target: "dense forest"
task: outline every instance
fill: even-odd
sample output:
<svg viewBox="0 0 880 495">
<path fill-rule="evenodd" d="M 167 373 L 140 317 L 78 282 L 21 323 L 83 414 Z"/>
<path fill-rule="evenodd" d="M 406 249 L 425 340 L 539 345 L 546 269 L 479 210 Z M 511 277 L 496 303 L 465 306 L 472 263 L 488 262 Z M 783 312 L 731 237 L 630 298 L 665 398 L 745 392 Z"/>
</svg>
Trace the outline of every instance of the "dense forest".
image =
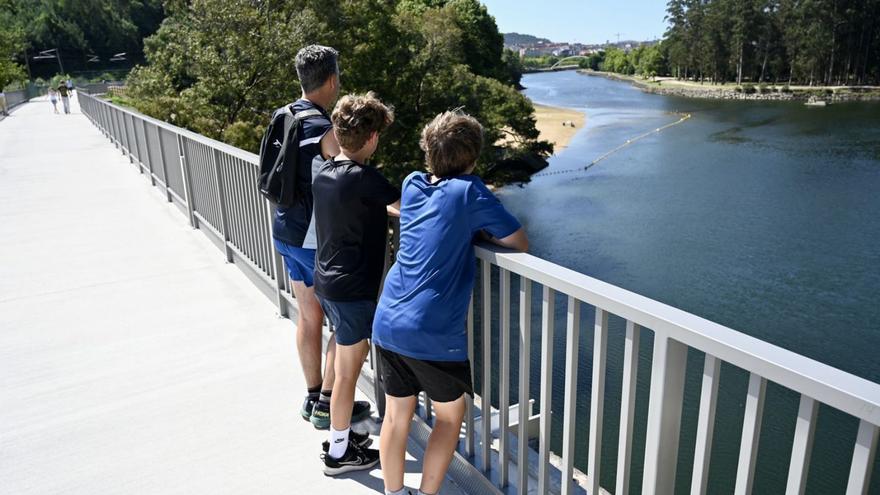
<svg viewBox="0 0 880 495">
<path fill-rule="evenodd" d="M 166 18 L 157 32 L 144 41 L 147 63 L 134 69 L 128 79 L 128 103 L 153 116 L 251 151 L 256 151 L 272 110 L 299 97 L 300 91 L 293 60 L 298 50 L 309 42 L 331 45 L 339 51 L 342 92 L 376 91 L 382 99 L 395 107 L 396 121 L 382 137 L 376 159 L 390 179 L 400 181 L 409 171 L 422 167 L 422 153 L 418 145 L 421 128 L 440 111 L 460 107 L 480 120 L 485 127 L 486 149 L 478 164 L 478 173 L 497 183 L 524 179 L 546 163 L 543 158 L 552 150 L 550 143 L 538 140 L 532 103 L 516 90 L 520 72 L 519 57 L 503 50 L 503 39 L 492 17 L 478 0 L 290 0 L 267 2 L 217 0 L 165 0 Z"/>
<path fill-rule="evenodd" d="M 813 85 L 864 85 L 880 83 L 880 0 L 669 0 L 667 7 L 668 29 L 661 45 L 669 75 L 703 81 L 741 83 L 745 81 Z"/>
<path fill-rule="evenodd" d="M 162 0 L 0 0 L 0 85 L 28 77 L 46 79 L 61 72 L 90 79 L 106 72 L 125 73 L 135 64 L 143 61 L 143 38 L 155 32 L 164 17 Z M 57 50 L 59 57 L 33 58 L 48 50 Z M 113 56 L 124 52 L 125 56 Z"/>
</svg>

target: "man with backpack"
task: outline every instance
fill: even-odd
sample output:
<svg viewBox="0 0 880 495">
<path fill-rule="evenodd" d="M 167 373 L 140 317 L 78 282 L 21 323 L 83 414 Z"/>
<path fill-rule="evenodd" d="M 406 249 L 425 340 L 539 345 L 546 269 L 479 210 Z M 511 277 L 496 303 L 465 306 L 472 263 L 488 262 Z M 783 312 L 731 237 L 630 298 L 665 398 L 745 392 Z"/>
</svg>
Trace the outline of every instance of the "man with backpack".
<svg viewBox="0 0 880 495">
<path fill-rule="evenodd" d="M 328 429 L 330 425 L 330 403 L 334 374 L 335 339 L 331 337 L 323 376 L 321 372 L 323 311 L 314 293 L 314 279 L 316 240 L 313 211 L 312 172 L 327 159 L 340 152 L 326 108 L 331 108 L 339 93 L 338 53 L 333 48 L 310 44 L 299 51 L 294 59 L 302 90 L 301 99 L 275 111 L 261 145 L 259 190 L 277 205 L 272 227 L 275 248 L 283 258 L 292 282 L 292 288 L 298 307 L 296 344 L 308 391 L 301 410 L 302 417 L 318 429 Z M 370 415 L 369 402 L 357 401 L 353 404 L 352 422 L 361 421 Z"/>
</svg>

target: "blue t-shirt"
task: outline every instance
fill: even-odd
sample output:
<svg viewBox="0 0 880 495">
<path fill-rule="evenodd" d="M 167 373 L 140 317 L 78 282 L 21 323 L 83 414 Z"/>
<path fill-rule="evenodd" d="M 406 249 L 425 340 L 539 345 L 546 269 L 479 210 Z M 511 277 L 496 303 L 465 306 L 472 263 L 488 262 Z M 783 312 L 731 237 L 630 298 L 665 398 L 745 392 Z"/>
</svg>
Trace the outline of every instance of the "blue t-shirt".
<svg viewBox="0 0 880 495">
<path fill-rule="evenodd" d="M 508 236 L 520 229 L 520 224 L 476 176 L 466 175 L 441 180 L 433 185 L 430 181 L 430 174 L 415 171 L 406 178 L 402 186 L 399 248 L 396 261 L 387 274 L 373 323 L 373 341 L 384 348 L 411 358 L 433 361 L 467 361 L 466 315 L 475 275 L 476 261 L 473 246 L 474 235 L 482 229 L 498 239 Z"/>
</svg>

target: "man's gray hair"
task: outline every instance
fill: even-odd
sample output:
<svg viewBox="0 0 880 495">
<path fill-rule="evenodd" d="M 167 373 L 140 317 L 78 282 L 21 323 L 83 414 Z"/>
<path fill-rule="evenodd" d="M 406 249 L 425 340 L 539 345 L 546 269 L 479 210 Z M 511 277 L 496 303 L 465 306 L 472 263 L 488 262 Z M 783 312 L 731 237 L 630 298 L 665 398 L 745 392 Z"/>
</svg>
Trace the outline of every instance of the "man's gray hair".
<svg viewBox="0 0 880 495">
<path fill-rule="evenodd" d="M 334 49 L 330 47 L 319 45 L 308 45 L 300 50 L 297 54 L 295 60 L 296 69 L 302 88 L 305 93 L 311 92 L 320 88 L 332 75 L 337 74 L 338 70 L 337 60 L 338 56 L 338 52 Z"/>
</svg>

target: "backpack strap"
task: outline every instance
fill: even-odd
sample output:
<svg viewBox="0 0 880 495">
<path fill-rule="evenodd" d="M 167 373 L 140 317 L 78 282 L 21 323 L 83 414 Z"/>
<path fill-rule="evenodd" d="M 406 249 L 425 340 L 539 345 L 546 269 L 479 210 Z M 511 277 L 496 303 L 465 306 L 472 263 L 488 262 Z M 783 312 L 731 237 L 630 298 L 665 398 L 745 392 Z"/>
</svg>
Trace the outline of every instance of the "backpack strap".
<svg viewBox="0 0 880 495">
<path fill-rule="evenodd" d="M 300 120 L 306 119 L 312 117 L 319 116 L 323 116 L 322 112 L 316 109 L 312 108 L 313 109 L 309 109 L 297 112 L 294 116 L 295 119 Z M 287 111 L 290 111 L 289 106 Z"/>
</svg>

